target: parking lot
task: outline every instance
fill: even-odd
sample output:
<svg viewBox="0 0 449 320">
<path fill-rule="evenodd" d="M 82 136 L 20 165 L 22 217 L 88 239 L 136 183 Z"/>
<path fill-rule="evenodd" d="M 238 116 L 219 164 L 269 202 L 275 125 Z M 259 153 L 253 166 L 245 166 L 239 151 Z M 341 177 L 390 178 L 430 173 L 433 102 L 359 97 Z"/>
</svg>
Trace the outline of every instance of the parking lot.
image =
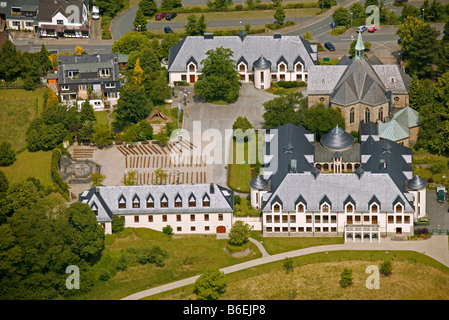
<svg viewBox="0 0 449 320">
<path fill-rule="evenodd" d="M 425 227 L 431 231 L 434 229 L 449 229 L 449 214 L 448 210 L 449 206 L 446 200 L 444 203 L 438 203 L 437 199 L 436 190 L 427 190 L 427 211 L 429 218 L 429 225 Z M 414 229 L 421 228 L 424 226 L 419 226 Z"/>
</svg>

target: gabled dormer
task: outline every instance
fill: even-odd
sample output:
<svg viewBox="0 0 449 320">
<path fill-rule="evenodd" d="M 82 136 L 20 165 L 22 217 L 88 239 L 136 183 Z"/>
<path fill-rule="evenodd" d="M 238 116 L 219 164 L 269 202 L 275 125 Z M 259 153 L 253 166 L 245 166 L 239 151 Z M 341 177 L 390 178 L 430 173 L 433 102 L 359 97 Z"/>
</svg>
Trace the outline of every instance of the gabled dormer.
<svg viewBox="0 0 449 320">
<path fill-rule="evenodd" d="M 174 206 L 177 207 L 182 207 L 182 198 L 179 193 L 175 196 L 174 201 Z"/>
<path fill-rule="evenodd" d="M 118 200 L 118 208 L 121 209 L 125 209 L 126 207 L 126 199 L 123 194 L 121 195 L 120 196 Z"/>
<path fill-rule="evenodd" d="M 301 196 L 303 195 L 299 195 L 298 199 L 295 202 L 295 204 L 296 212 L 301 213 L 305 213 L 307 207 L 307 203 L 303 197 Z"/>
<path fill-rule="evenodd" d="M 163 208 L 167 208 L 168 206 L 168 198 L 166 194 L 164 193 L 160 199 L 160 207 Z"/>
<path fill-rule="evenodd" d="M 191 193 L 188 199 L 188 206 L 191 207 L 196 207 L 196 198 L 194 194 L 192 193 Z"/>
<path fill-rule="evenodd" d="M 356 209 L 356 204 L 353 198 L 349 195 L 345 200 L 343 204 L 346 213 L 354 213 Z"/>
<path fill-rule="evenodd" d="M 146 200 L 146 207 L 149 208 L 154 208 L 154 199 L 152 195 L 150 193 Z"/>
<path fill-rule="evenodd" d="M 140 208 L 140 199 L 137 194 L 135 194 L 132 200 L 132 207 L 135 208 Z"/>
<path fill-rule="evenodd" d="M 321 200 L 319 204 L 320 206 L 320 211 L 323 213 L 329 213 L 331 209 L 332 205 L 332 203 L 327 196 L 326 194 Z"/>
<path fill-rule="evenodd" d="M 186 64 L 186 69 L 188 72 L 192 72 L 192 73 L 196 72 L 198 68 L 198 64 L 196 60 L 195 60 L 193 56 L 191 56 L 188 60 Z"/>
<path fill-rule="evenodd" d="M 210 207 L 210 197 L 208 193 L 205 193 L 202 199 L 202 206 L 205 207 Z"/>
</svg>

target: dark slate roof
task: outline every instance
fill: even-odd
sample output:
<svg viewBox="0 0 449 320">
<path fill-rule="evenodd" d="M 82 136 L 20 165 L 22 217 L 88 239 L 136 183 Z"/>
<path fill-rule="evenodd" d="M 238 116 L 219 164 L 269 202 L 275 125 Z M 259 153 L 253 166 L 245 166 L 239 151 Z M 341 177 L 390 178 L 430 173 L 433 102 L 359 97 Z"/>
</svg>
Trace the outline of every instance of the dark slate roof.
<svg viewBox="0 0 449 320">
<path fill-rule="evenodd" d="M 407 187 L 414 190 L 417 190 L 425 188 L 427 186 L 427 182 L 423 179 L 417 175 L 415 175 L 413 179 L 409 180 L 407 183 Z"/>
<path fill-rule="evenodd" d="M 336 86 L 330 97 L 331 102 L 339 105 L 346 106 L 361 102 L 371 106 L 375 106 L 389 101 L 387 94 L 387 90 L 370 64 L 363 58 L 361 59 L 352 59 Z"/>
<path fill-rule="evenodd" d="M 262 56 L 254 62 L 253 65 L 254 68 L 261 69 L 271 68 L 271 62 Z"/>
<path fill-rule="evenodd" d="M 338 61 L 336 65 L 347 65 L 351 64 L 351 59 L 345 55 L 346 56 L 344 56 Z"/>
<path fill-rule="evenodd" d="M 262 190 L 267 188 L 268 186 L 268 181 L 261 176 L 259 175 L 256 176 L 256 177 L 249 182 L 250 187 L 258 190 Z"/>
<path fill-rule="evenodd" d="M 38 21 L 41 22 L 45 21 L 50 22 L 55 14 L 59 12 L 68 18 L 73 11 L 72 7 L 75 6 L 79 9 L 79 21 L 73 21 L 76 23 L 82 23 L 83 3 L 88 9 L 88 2 L 81 0 L 68 0 L 60 1 L 62 0 L 57 1 L 53 0 L 39 0 L 39 9 L 37 17 Z"/>
<path fill-rule="evenodd" d="M 365 135 L 378 135 L 378 124 L 374 122 L 371 122 L 371 121 L 367 123 L 363 121 L 363 122 L 360 123 L 360 136 Z"/>
<path fill-rule="evenodd" d="M 320 141 L 322 145 L 326 148 L 333 150 L 342 150 L 346 149 L 350 147 L 354 144 L 354 137 L 350 134 L 346 132 L 340 127 L 338 125 L 329 132 L 323 135 Z"/>
<path fill-rule="evenodd" d="M 282 126 L 278 126 L 275 130 L 270 130 L 270 134 L 274 133 L 277 137 L 266 143 L 267 154 L 273 155 L 272 159 L 269 164 L 264 166 L 263 172 L 266 179 L 270 179 L 272 190 L 277 188 L 284 178 L 291 170 L 292 160 L 296 160 L 296 172 L 301 172 L 310 171 L 314 168 L 312 164 L 314 155 L 314 134 L 310 131 L 306 130 L 302 125 L 297 126 L 292 124 L 287 124 Z M 269 170 L 273 170 L 274 171 L 266 172 Z M 271 173 L 270 177 L 266 176 Z"/>
</svg>

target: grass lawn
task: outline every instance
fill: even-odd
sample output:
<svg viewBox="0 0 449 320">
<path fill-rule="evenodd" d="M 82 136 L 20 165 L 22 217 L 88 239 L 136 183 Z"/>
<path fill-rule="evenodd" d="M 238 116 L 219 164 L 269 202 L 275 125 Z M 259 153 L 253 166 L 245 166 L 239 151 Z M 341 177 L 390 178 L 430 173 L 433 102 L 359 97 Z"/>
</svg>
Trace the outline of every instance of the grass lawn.
<svg viewBox="0 0 449 320">
<path fill-rule="evenodd" d="M 24 150 L 26 146 L 25 135 L 27 129 L 31 121 L 37 117 L 43 106 L 43 99 L 44 89 L 40 88 L 34 91 L 28 91 L 21 89 L 6 89 L 0 90 L 0 141 L 6 140 L 12 144 L 15 151 L 20 151 Z"/>
<path fill-rule="evenodd" d="M 217 240 L 215 236 L 176 236 L 170 237 L 160 232 L 144 228 L 139 229 L 125 229 L 125 237 L 108 236 L 106 248 L 101 259 L 94 267 L 97 274 L 103 269 L 110 267 L 114 256 L 120 255 L 120 250 L 128 248 L 143 248 L 158 245 L 169 253 L 164 267 L 157 267 L 151 264 L 130 267 L 125 271 L 119 271 L 107 281 L 98 281 L 91 291 L 87 294 L 76 298 L 89 300 L 106 299 L 119 299 L 139 291 L 199 274 L 210 268 L 220 268 L 261 257 L 260 253 L 254 245 L 255 253 L 243 258 L 233 258 L 224 251 L 226 240 Z"/>
<path fill-rule="evenodd" d="M 449 157 L 440 156 L 431 154 L 422 149 L 413 152 L 413 161 L 412 165 L 413 167 L 414 175 L 418 175 L 425 180 L 429 182 L 428 188 L 436 188 L 432 183 L 439 184 L 445 184 L 447 187 L 449 183 L 449 171 L 447 163 L 449 163 Z M 432 165 L 439 161 L 447 165 L 439 172 L 432 172 Z"/>
<path fill-rule="evenodd" d="M 226 275 L 227 285 L 226 292 L 219 298 L 225 300 L 245 300 L 249 299 L 272 300 L 289 300 L 293 292 L 295 300 L 388 300 L 427 299 L 444 300 L 449 299 L 449 293 L 446 289 L 449 284 L 449 268 L 426 256 L 415 252 L 407 251 L 370 251 L 340 251 L 324 253 L 319 253 L 293 258 L 294 271 L 287 275 L 283 269 L 283 260 L 254 267 Z M 392 261 L 393 269 L 390 277 L 379 276 L 380 289 L 371 290 L 366 287 L 366 281 L 369 275 L 365 272 L 367 267 L 373 265 L 378 266 L 385 260 Z M 188 299 L 196 299 L 196 295 L 192 293 L 193 286 L 188 286 L 150 297 L 154 299 L 175 300 Z M 353 284 L 344 290 L 339 285 L 340 275 L 344 268 L 352 268 L 353 276 Z"/>
<path fill-rule="evenodd" d="M 95 116 L 98 124 L 103 125 L 109 126 L 107 125 L 109 125 L 108 121 L 107 116 L 109 112 L 110 111 L 95 111 Z"/>
<path fill-rule="evenodd" d="M 51 151 L 40 151 L 31 153 L 26 150 L 16 155 L 16 161 L 13 165 L 6 167 L 0 168 L 0 170 L 4 172 L 10 184 L 19 182 L 24 180 L 29 177 L 34 177 L 39 179 L 43 185 L 50 185 L 53 183 L 51 177 Z"/>
</svg>

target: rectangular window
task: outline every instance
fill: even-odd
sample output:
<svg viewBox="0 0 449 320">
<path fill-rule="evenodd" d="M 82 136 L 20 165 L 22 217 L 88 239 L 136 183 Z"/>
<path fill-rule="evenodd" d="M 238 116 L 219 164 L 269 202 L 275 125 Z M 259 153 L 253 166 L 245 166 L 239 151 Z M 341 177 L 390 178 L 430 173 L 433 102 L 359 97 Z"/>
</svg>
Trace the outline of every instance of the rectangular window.
<svg viewBox="0 0 449 320">
<path fill-rule="evenodd" d="M 209 214 L 205 214 L 204 217 L 204 221 L 209 221 Z"/>
<path fill-rule="evenodd" d="M 327 227 L 323 227 L 323 232 L 329 232 L 329 228 Z"/>
<path fill-rule="evenodd" d="M 87 85 L 79 85 L 78 90 L 81 91 L 86 91 L 87 89 Z"/>
<path fill-rule="evenodd" d="M 271 215 L 267 215 L 266 218 L 266 223 L 271 223 L 272 221 L 272 216 Z"/>
<path fill-rule="evenodd" d="M 310 215 L 306 215 L 306 223 L 312 223 L 312 216 Z"/>
<path fill-rule="evenodd" d="M 63 20 L 57 20 L 57 24 L 59 25 L 63 25 L 64 24 Z"/>
<path fill-rule="evenodd" d="M 282 223 L 288 223 L 288 216 L 287 215 L 283 215 L 282 218 Z"/>
<path fill-rule="evenodd" d="M 410 216 L 404 216 L 404 223 L 410 223 Z"/>
<path fill-rule="evenodd" d="M 190 83 L 195 83 L 195 75 L 190 75 L 189 78 Z"/>
<path fill-rule="evenodd" d="M 154 203 L 152 202 L 147 202 L 147 208 L 154 208 Z"/>
<path fill-rule="evenodd" d="M 296 216 L 295 215 L 291 215 L 290 218 L 290 222 L 292 223 L 296 223 Z"/>
<path fill-rule="evenodd" d="M 321 228 L 319 227 L 315 227 L 315 232 L 321 232 Z"/>
<path fill-rule="evenodd" d="M 196 202 L 194 201 L 189 201 L 189 207 L 196 207 Z"/>
<path fill-rule="evenodd" d="M 285 81 L 285 74 L 280 74 L 280 81 Z"/>
<path fill-rule="evenodd" d="M 370 221 L 370 216 L 366 215 L 365 214 L 363 219 L 365 223 L 366 222 L 369 223 Z"/>
<path fill-rule="evenodd" d="M 137 203 L 133 203 L 133 208 L 140 208 L 140 203 L 136 202 Z"/>
<path fill-rule="evenodd" d="M 111 76 L 110 69 L 99 69 L 99 73 L 100 77 L 104 78 L 109 77 Z"/>
<path fill-rule="evenodd" d="M 355 218 L 355 222 L 360 222 L 361 220 L 361 216 L 360 215 L 356 215 Z"/>
<path fill-rule="evenodd" d="M 196 215 L 192 214 L 190 216 L 190 221 L 195 221 L 195 216 Z"/>
<path fill-rule="evenodd" d="M 203 201 L 203 207 L 209 207 L 210 206 L 210 202 L 208 200 L 204 200 L 206 201 Z"/>
<path fill-rule="evenodd" d="M 182 227 L 177 227 L 177 232 L 182 232 Z"/>
<path fill-rule="evenodd" d="M 275 227 L 274 230 L 276 232 L 280 232 L 280 227 Z"/>
<path fill-rule="evenodd" d="M 304 227 L 298 227 L 298 232 L 304 232 Z"/>
<path fill-rule="evenodd" d="M 266 232 L 272 232 L 272 227 L 267 227 L 266 230 Z"/>
<path fill-rule="evenodd" d="M 177 201 L 176 203 L 175 201 L 175 207 L 182 207 L 182 202 L 181 201 Z"/>
<path fill-rule="evenodd" d="M 261 72 L 260 74 L 261 78 L 261 82 L 264 82 L 264 72 Z"/>
<path fill-rule="evenodd" d="M 221 221 L 223 221 L 223 214 L 219 214 L 218 216 L 218 220 Z"/>
<path fill-rule="evenodd" d="M 126 208 L 126 203 L 119 203 L 119 207 L 120 209 L 125 208 Z"/>
<path fill-rule="evenodd" d="M 331 223 L 336 223 L 337 221 L 337 219 L 335 215 L 332 215 L 331 218 Z"/>
<path fill-rule="evenodd" d="M 139 222 L 139 216 L 134 216 L 134 222 L 137 223 Z"/>
<path fill-rule="evenodd" d="M 290 232 L 296 232 L 296 227 L 290 227 Z"/>
<path fill-rule="evenodd" d="M 168 207 L 168 202 L 164 201 L 165 202 L 161 202 L 161 207 L 165 207 L 164 208 Z"/>
<path fill-rule="evenodd" d="M 116 86 L 116 84 L 114 83 L 106 83 L 105 86 L 105 88 L 115 88 Z"/>
<path fill-rule="evenodd" d="M 306 227 L 306 232 L 312 232 L 312 227 Z"/>
<path fill-rule="evenodd" d="M 167 222 L 167 215 L 163 215 L 162 217 L 162 221 L 165 222 Z"/>
<path fill-rule="evenodd" d="M 148 218 L 148 222 L 153 222 L 153 215 L 149 215 Z"/>
<path fill-rule="evenodd" d="M 315 223 L 320 223 L 321 221 L 321 216 L 317 215 L 315 217 Z"/>
<path fill-rule="evenodd" d="M 68 85 L 61 85 L 61 89 L 62 91 L 66 91 L 70 89 Z"/>
<path fill-rule="evenodd" d="M 377 216 L 372 216 L 371 220 L 371 224 L 377 224 L 378 223 Z"/>
<path fill-rule="evenodd" d="M 350 215 L 351 216 L 347 216 L 347 222 L 345 223 L 349 224 L 353 224 L 353 217 Z"/>
<path fill-rule="evenodd" d="M 191 226 L 190 229 L 192 231 L 196 231 L 196 230 L 195 226 Z"/>
<path fill-rule="evenodd" d="M 246 76 L 243 74 L 240 75 L 240 80 L 243 81 L 247 80 L 246 79 Z"/>
<path fill-rule="evenodd" d="M 396 216 L 396 223 L 402 223 L 402 216 Z"/>
<path fill-rule="evenodd" d="M 323 223 L 328 223 L 329 221 L 329 216 L 325 215 L 324 217 L 323 215 Z"/>
<path fill-rule="evenodd" d="M 274 215 L 274 222 L 276 223 L 280 223 L 280 216 L 278 215 Z"/>
<path fill-rule="evenodd" d="M 181 74 L 181 81 L 187 81 L 187 75 L 183 74 L 182 76 Z"/>
<path fill-rule="evenodd" d="M 208 226 L 203 227 L 205 228 L 205 231 L 209 231 L 210 229 L 210 227 Z"/>
<path fill-rule="evenodd" d="M 179 223 L 181 220 L 181 215 L 177 215 L 176 218 L 176 219 Z"/>
<path fill-rule="evenodd" d="M 394 216 L 388 216 L 388 223 L 394 223 Z"/>
<path fill-rule="evenodd" d="M 331 232 L 337 232 L 337 228 L 335 227 L 331 227 Z"/>
</svg>

